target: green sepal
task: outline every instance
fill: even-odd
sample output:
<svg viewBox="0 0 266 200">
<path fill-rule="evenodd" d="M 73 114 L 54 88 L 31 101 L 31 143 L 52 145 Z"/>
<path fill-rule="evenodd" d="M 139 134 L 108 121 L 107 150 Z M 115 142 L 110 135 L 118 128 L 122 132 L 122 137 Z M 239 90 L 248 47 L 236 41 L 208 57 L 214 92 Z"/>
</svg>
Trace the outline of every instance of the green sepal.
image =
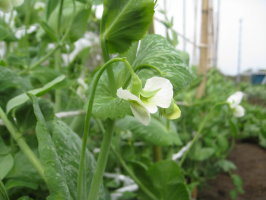
<svg viewBox="0 0 266 200">
<path fill-rule="evenodd" d="M 181 115 L 181 111 L 179 107 L 178 107 L 174 101 L 173 99 L 169 107 L 165 109 L 160 109 L 160 113 L 165 117 L 168 119 L 178 119 Z"/>
<path fill-rule="evenodd" d="M 141 96 L 145 98 L 150 98 L 156 94 L 160 89 L 161 91 L 161 88 L 159 88 L 159 89 L 151 91 L 147 91 L 143 90 L 141 92 Z"/>
<path fill-rule="evenodd" d="M 132 74 L 132 79 L 130 88 L 130 92 L 135 95 L 138 96 L 139 96 L 140 92 L 141 94 L 142 87 L 142 83 L 139 77 L 135 74 L 133 76 Z"/>
</svg>

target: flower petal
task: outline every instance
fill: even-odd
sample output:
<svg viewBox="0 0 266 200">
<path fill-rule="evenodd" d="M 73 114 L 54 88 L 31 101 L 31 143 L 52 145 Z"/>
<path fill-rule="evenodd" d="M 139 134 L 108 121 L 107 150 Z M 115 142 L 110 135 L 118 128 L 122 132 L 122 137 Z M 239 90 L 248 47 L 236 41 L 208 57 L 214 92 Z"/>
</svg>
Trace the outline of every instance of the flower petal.
<svg viewBox="0 0 266 200">
<path fill-rule="evenodd" d="M 236 92 L 230 96 L 228 97 L 227 102 L 229 103 L 231 108 L 233 108 L 241 103 L 242 99 L 244 95 L 244 93 L 240 91 L 238 91 Z"/>
<path fill-rule="evenodd" d="M 151 104 L 154 104 L 158 106 L 163 108 L 167 108 L 170 106 L 173 96 L 173 87 L 170 81 L 167 79 L 160 77 L 153 77 L 147 80 L 144 88 L 142 89 L 145 91 L 153 91 L 158 90 L 158 91 L 153 97 L 149 98 L 148 102 Z"/>
<path fill-rule="evenodd" d="M 19 6 L 23 4 L 24 2 L 24 0 L 11 0 L 13 6 Z"/>
<path fill-rule="evenodd" d="M 245 113 L 245 110 L 242 106 L 238 105 L 234 108 L 234 116 L 237 117 L 243 117 Z"/>
<path fill-rule="evenodd" d="M 158 107 L 154 104 L 149 103 L 145 103 L 143 104 L 146 109 L 151 113 L 156 113 L 158 111 Z"/>
<path fill-rule="evenodd" d="M 129 91 L 130 90 L 125 90 L 121 88 L 120 87 L 117 91 L 117 96 L 122 99 L 126 100 L 130 100 L 138 102 L 139 104 L 143 104 L 141 100 L 136 96 Z"/>
<path fill-rule="evenodd" d="M 146 108 L 137 103 L 131 103 L 130 107 L 135 118 L 140 122 L 146 126 L 149 124 L 150 120 L 150 113 L 145 109 Z"/>
</svg>

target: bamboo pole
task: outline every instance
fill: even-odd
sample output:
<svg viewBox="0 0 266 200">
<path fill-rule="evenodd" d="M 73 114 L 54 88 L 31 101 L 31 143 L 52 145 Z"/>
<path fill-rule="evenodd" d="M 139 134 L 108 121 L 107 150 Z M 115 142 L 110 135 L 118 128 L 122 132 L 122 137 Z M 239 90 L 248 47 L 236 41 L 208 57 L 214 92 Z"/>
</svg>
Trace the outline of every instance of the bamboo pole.
<svg viewBox="0 0 266 200">
<path fill-rule="evenodd" d="M 207 81 L 207 79 L 206 74 L 209 67 L 208 58 L 208 44 L 209 44 L 208 40 L 208 36 L 209 16 L 209 0 L 202 0 L 202 7 L 201 26 L 201 43 L 206 45 L 200 47 L 200 62 L 198 68 L 198 75 L 203 76 L 202 82 L 201 83 L 197 90 L 196 95 L 197 98 L 201 98 L 204 94 Z"/>
<path fill-rule="evenodd" d="M 193 43 L 196 44 L 197 44 L 197 32 L 198 28 L 197 24 L 198 20 L 198 2 L 199 2 L 198 0 L 194 0 L 194 34 Z M 198 64 L 197 53 L 197 49 L 199 48 L 195 45 L 193 45 L 193 49 L 192 60 L 193 64 L 196 64 L 194 65 Z"/>
</svg>

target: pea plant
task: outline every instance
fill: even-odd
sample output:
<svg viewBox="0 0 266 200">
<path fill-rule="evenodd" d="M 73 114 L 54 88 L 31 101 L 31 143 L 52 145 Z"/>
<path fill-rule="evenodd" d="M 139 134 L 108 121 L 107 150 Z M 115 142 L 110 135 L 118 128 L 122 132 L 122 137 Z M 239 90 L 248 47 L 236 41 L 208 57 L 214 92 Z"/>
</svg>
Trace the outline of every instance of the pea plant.
<svg viewBox="0 0 266 200">
<path fill-rule="evenodd" d="M 192 113 L 203 105 L 190 99 L 189 95 L 196 77 L 188 65 L 188 54 L 178 50 L 166 39 L 159 35 L 147 33 L 152 25 L 156 1 L 152 0 L 105 0 L 104 2 L 87 0 L 26 0 L 0 0 L 0 43 L 1 49 L 0 74 L 0 197 L 4 200 L 13 199 L 28 200 L 32 199 L 67 200 L 103 200 L 114 199 L 171 200 L 188 200 L 192 198 L 200 178 L 196 165 L 189 165 L 194 156 L 198 161 L 206 159 L 215 152 L 198 143 L 204 129 L 210 125 L 209 121 L 214 115 L 224 113 L 231 116 L 242 117 L 245 109 L 239 104 L 244 94 L 238 93 L 227 100 L 215 101 L 201 120 L 191 126 L 187 117 L 191 120 L 190 111 L 184 108 L 185 114 L 179 107 L 176 101 L 193 101 Z M 96 17 L 99 4 L 104 6 L 101 18 Z"/>
</svg>

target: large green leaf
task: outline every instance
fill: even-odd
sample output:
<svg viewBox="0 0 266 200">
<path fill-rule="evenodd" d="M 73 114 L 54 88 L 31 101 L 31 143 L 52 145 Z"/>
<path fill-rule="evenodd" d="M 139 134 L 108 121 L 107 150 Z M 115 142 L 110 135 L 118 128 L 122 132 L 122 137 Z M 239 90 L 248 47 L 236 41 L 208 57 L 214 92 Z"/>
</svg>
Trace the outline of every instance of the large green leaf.
<svg viewBox="0 0 266 200">
<path fill-rule="evenodd" d="M 79 161 L 82 142 L 79 136 L 75 133 L 63 122 L 59 120 L 49 121 L 51 122 L 45 122 L 44 115 L 41 111 L 36 98 L 32 96 L 33 103 L 34 107 L 34 111 L 38 121 L 36 129 L 38 142 L 39 146 L 39 152 L 41 160 L 44 166 L 45 171 L 45 175 L 47 180 L 50 193 L 49 199 L 54 200 L 60 200 L 77 199 L 77 179 L 79 168 Z M 95 161 L 93 156 L 88 150 L 86 153 L 86 185 L 88 189 L 89 187 L 94 169 L 95 165 Z"/>
<path fill-rule="evenodd" d="M 125 118 L 118 121 L 117 124 L 118 127 L 124 130 L 128 130 L 132 131 L 133 135 L 136 139 L 139 139 L 151 144 L 162 146 L 175 145 L 180 145 L 182 144 L 180 139 L 177 133 L 172 130 L 167 130 L 166 126 L 160 121 L 154 118 L 153 118 L 148 126 L 145 126 L 135 119 L 134 117 L 129 116 Z"/>
<path fill-rule="evenodd" d="M 67 183 L 66 176 L 58 154 L 54 143 L 50 134 L 50 131 L 48 127 L 44 117 L 39 106 L 36 96 L 30 95 L 33 102 L 34 113 L 35 113 L 37 119 L 36 132 L 38 143 L 38 149 L 40 156 L 41 162 L 44 170 L 44 174 L 46 181 L 50 194 L 48 200 L 72 200 L 70 193 Z"/>
<path fill-rule="evenodd" d="M 29 91 L 29 93 L 34 94 L 32 95 L 40 96 L 46 93 L 57 86 L 64 80 L 65 80 L 65 76 L 63 74 L 52 81 L 43 86 L 43 87 Z M 25 103 L 30 98 L 26 95 L 28 94 L 23 93 L 23 94 L 17 96 L 10 100 L 9 101 L 7 104 L 6 110 L 7 112 L 8 113 L 15 108 Z"/>
<path fill-rule="evenodd" d="M 132 42 L 137 41 L 142 38 L 147 31 L 152 21 L 154 12 L 154 6 L 155 4 L 153 0 L 104 0 L 104 11 L 102 19 L 102 25 L 101 29 L 102 33 L 102 39 L 105 40 L 108 49 L 110 53 L 118 52 L 121 53 L 127 50 L 130 46 Z"/>
<path fill-rule="evenodd" d="M 175 49 L 166 39 L 159 35 L 147 35 L 140 43 L 140 44 L 136 53 L 136 44 L 132 46 L 129 50 L 125 55 L 134 67 L 147 64 L 153 65 L 159 69 L 163 72 L 162 76 L 170 80 L 174 87 L 176 91 L 181 89 L 185 87 L 190 83 L 192 79 L 192 75 L 187 65 L 187 58 L 186 54 Z M 154 76 L 154 74 L 150 74 L 151 70 L 147 71 L 148 70 L 144 70 L 139 73 L 140 77 Z"/>
<path fill-rule="evenodd" d="M 64 170 L 65 176 L 71 195 L 73 199 L 77 199 L 77 179 L 79 167 L 79 160 L 81 148 L 81 140 L 79 136 L 75 133 L 63 122 L 58 120 L 53 122 L 52 127 L 52 137 L 57 153 L 59 157 Z M 88 188 L 91 181 L 93 172 L 95 165 L 95 161 L 93 156 L 88 150 L 86 156 L 87 162 L 86 166 L 87 188 Z"/>
</svg>

